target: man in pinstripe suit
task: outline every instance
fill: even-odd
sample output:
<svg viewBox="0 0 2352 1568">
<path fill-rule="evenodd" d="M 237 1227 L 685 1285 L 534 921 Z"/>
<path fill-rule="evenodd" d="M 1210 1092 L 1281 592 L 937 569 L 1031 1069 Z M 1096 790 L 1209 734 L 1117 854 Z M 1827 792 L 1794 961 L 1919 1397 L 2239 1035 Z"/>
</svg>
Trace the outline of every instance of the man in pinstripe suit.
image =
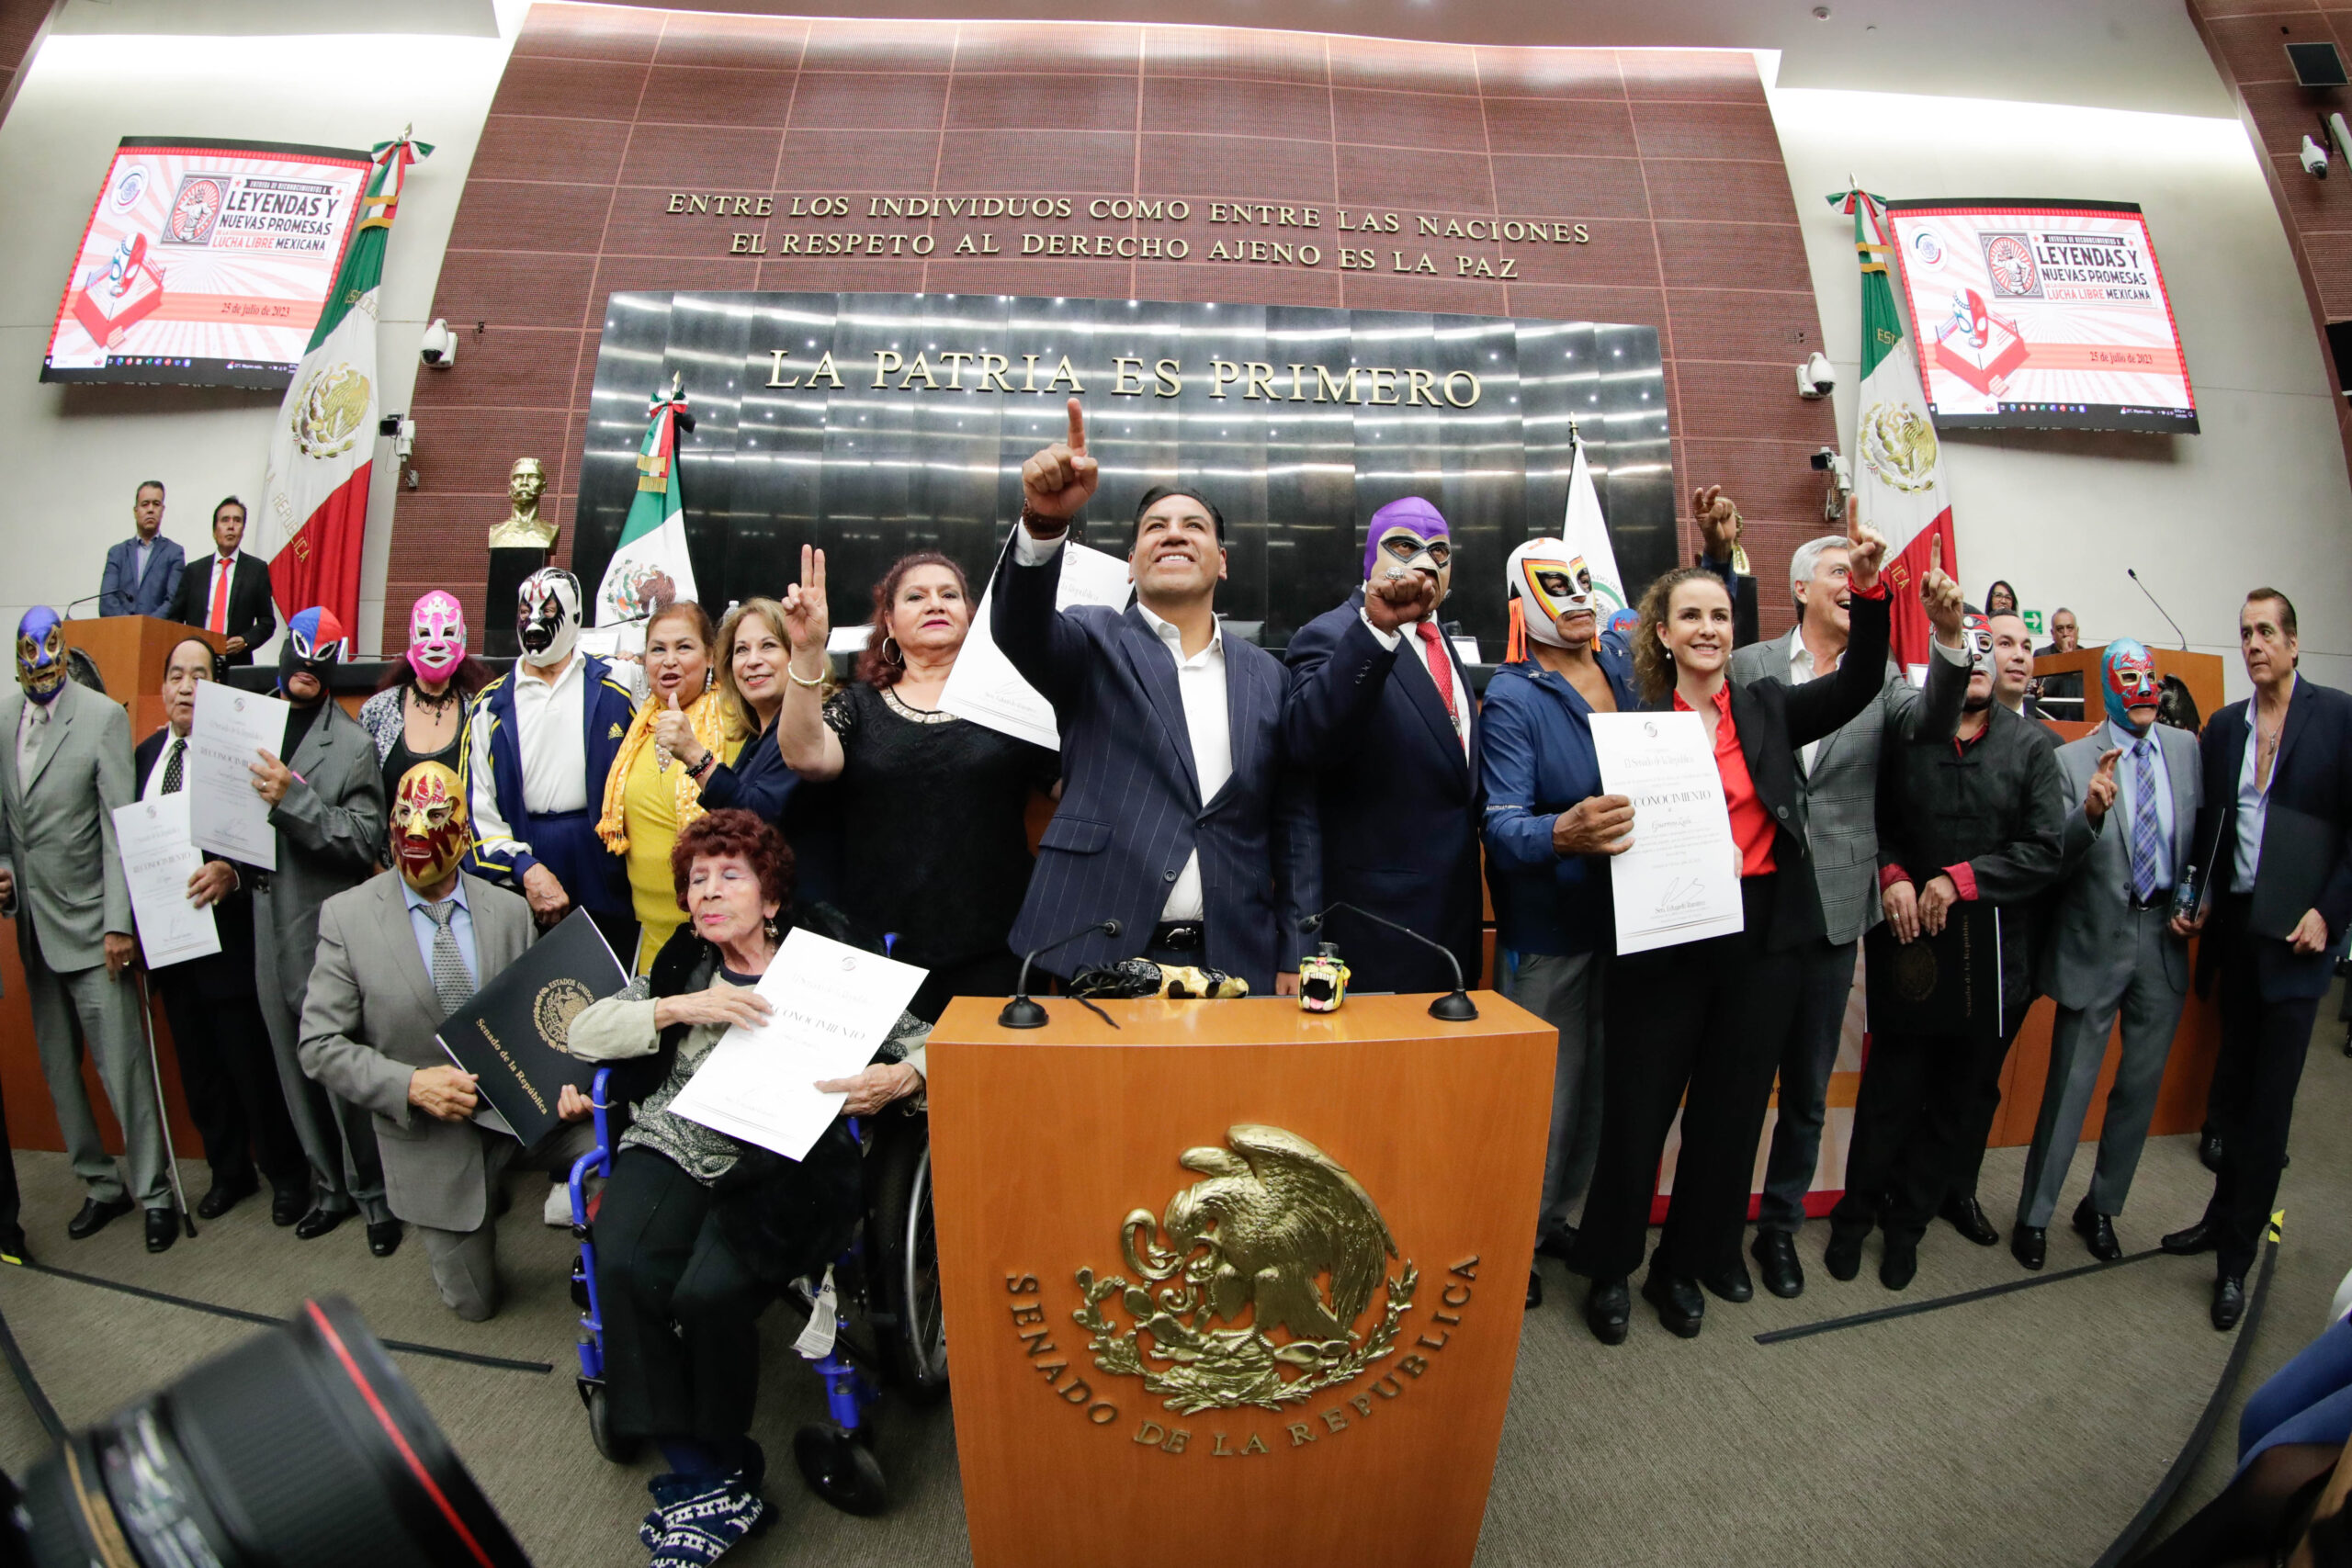
<svg viewBox="0 0 2352 1568">
<path fill-rule="evenodd" d="M 1165 963 L 1208 965 L 1245 978 L 1254 994 L 1296 994 L 1301 917 L 1318 909 L 1320 850 L 1309 783 L 1283 760 L 1280 720 L 1289 682 L 1282 662 L 1256 646 L 1224 637 L 1213 608 L 1216 587 L 1227 570 L 1220 517 L 1213 504 L 1188 487 L 1158 487 L 1142 497 L 1128 558 L 1137 601 L 1122 614 L 1101 606 L 1055 607 L 1065 532 L 1099 484 L 1099 468 L 1087 452 L 1081 404 L 1069 400 L 1069 435 L 1023 464 L 1023 513 L 994 573 L 991 633 L 1014 667 L 1054 707 L 1062 739 L 1064 796 L 1040 840 L 1038 863 L 1010 943 L 1022 952 L 1057 942 L 1082 921 L 1117 919 L 1118 934 L 1090 933 L 1059 947 L 1049 966 L 1061 974 L 1139 955 Z"/>
</svg>

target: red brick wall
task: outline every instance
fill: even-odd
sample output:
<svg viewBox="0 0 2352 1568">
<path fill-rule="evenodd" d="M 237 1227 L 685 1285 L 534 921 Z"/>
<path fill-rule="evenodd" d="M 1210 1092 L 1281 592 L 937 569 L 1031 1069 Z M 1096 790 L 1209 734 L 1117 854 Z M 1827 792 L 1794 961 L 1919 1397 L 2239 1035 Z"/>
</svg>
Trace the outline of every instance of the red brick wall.
<svg viewBox="0 0 2352 1568">
<path fill-rule="evenodd" d="M 503 474 L 515 456 L 541 456 L 551 476 L 547 512 L 570 526 L 598 332 L 613 290 L 673 288 L 1007 292 L 1419 310 L 1656 324 L 1665 361 L 1679 492 L 1721 481 L 1743 502 L 1770 633 L 1790 624 L 1778 583 L 1793 546 L 1818 532 L 1819 485 L 1805 455 L 1834 437 L 1829 405 L 1797 399 L 1791 367 L 1820 344 L 1819 321 L 1786 167 L 1752 57 L 1743 52 L 1477 48 L 1247 30 L 1136 26 L 829 21 L 543 3 L 533 7 L 493 104 L 448 245 L 434 308 L 462 338 L 455 368 L 421 374 L 414 399 L 424 488 L 399 500 L 387 592 L 386 646 L 404 640 L 406 606 L 427 587 L 450 587 L 481 616 L 487 526 L 504 515 Z M 1070 231 L 1182 233 L 1193 247 L 1184 263 L 947 255 L 966 222 L 876 224 L 864 218 L 869 194 L 1064 194 L 1187 197 L 1195 212 L 1181 230 L 1075 220 Z M 1589 244 L 1499 248 L 1521 262 L 1512 283 L 1451 276 L 1453 253 L 1498 248 L 1410 239 L 1418 215 L 1559 220 L 1587 225 Z M 1215 239 L 1299 237 L 1206 223 L 1207 202 L 1272 201 L 1320 209 L 1321 267 L 1228 266 L 1203 260 Z M 1430 251 L 1447 276 L 1337 270 L 1335 210 L 1395 209 L 1408 231 L 1386 248 Z M 810 227 L 940 233 L 930 258 L 780 256 L 777 237 Z M 772 219 L 679 217 L 662 210 L 671 191 L 783 196 Z M 824 226 L 784 215 L 790 195 L 849 194 L 854 217 Z M 761 232 L 764 259 L 724 254 L 737 231 Z"/>
</svg>

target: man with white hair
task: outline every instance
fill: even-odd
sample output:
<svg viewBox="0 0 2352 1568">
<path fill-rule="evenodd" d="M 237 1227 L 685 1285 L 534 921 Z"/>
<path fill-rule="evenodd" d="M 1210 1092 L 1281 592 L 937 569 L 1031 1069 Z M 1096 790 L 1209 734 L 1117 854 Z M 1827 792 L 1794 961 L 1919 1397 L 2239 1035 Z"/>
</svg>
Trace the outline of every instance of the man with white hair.
<svg viewBox="0 0 2352 1568">
<path fill-rule="evenodd" d="M 1946 591 L 1930 601 L 1937 631 L 1926 690 L 1916 688 L 1891 666 L 1880 699 L 1831 736 L 1800 749 L 1798 785 L 1826 933 L 1803 950 L 1804 980 L 1798 1012 L 1781 1062 L 1778 1112 L 1752 1252 L 1772 1293 L 1792 1298 L 1804 1289 L 1794 1242 L 1816 1169 L 1828 1085 L 1841 1038 L 1860 936 L 1881 918 L 1877 884 L 1876 784 L 1883 739 L 1891 734 L 1905 739 L 1951 735 L 1960 716 L 1970 674 L 1970 655 L 1960 637 L 1961 592 L 1941 572 L 1939 547 L 1930 566 L 1930 583 Z M 1849 641 L 1848 538 L 1832 533 L 1803 544 L 1791 558 L 1791 592 L 1801 620 L 1784 637 L 1742 647 L 1732 655 L 1730 676 L 1744 686 L 1770 677 L 1802 682 L 1834 671 Z"/>
</svg>

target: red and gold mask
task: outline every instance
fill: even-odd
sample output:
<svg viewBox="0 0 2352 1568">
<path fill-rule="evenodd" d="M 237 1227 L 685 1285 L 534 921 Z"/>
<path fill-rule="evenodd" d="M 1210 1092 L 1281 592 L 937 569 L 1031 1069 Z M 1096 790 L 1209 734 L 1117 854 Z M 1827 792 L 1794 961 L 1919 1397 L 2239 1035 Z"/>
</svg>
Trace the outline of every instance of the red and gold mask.
<svg viewBox="0 0 2352 1568">
<path fill-rule="evenodd" d="M 444 882 L 456 869 L 471 839 L 467 806 L 459 775 L 440 762 L 424 761 L 411 768 L 401 779 L 391 811 L 391 844 L 400 874 L 411 886 L 422 890 Z"/>
</svg>

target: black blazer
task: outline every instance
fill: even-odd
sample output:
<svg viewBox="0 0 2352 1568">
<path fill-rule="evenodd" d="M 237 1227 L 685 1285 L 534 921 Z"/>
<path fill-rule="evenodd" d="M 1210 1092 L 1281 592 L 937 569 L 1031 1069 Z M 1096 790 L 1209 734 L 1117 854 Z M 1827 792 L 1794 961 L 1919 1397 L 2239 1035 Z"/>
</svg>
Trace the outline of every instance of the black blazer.
<svg viewBox="0 0 2352 1568">
<path fill-rule="evenodd" d="M 1313 619 L 1292 637 L 1285 655 L 1293 679 L 1283 718 L 1283 744 L 1292 762 L 1313 773 L 1321 836 L 1324 899 L 1351 903 L 1418 931 L 1454 952 L 1468 984 L 1478 983 L 1482 957 L 1479 829 L 1484 807 L 1476 697 L 1450 639 L 1442 639 L 1458 704 L 1469 711 L 1470 746 L 1466 755 L 1428 670 L 1401 646 L 1385 649 L 1363 620 L 1361 588 L 1346 604 Z M 1452 989 L 1455 980 L 1440 953 L 1342 910 L 1331 916 L 1321 935 L 1338 944 L 1359 990 L 1412 992 Z"/>
<path fill-rule="evenodd" d="M 2318 998 L 2327 991 L 2335 954 L 2344 951 L 2347 928 L 2352 925 L 2352 695 L 2299 678 L 2291 695 L 2268 794 L 2266 831 L 2282 807 L 2302 813 L 2335 829 L 2336 851 L 2322 877 L 2316 866 L 2300 868 L 2319 888 L 2312 903 L 2327 924 L 2330 946 L 2319 953 L 2299 956 L 2283 939 L 2246 935 L 2255 945 L 2261 994 L 2266 1000 Z M 2200 738 L 2203 793 L 2192 851 L 2199 860 L 2200 897 L 2206 888 L 2227 892 L 2233 878 L 2238 784 L 2251 732 L 2249 698 L 2224 706 L 2216 713 Z M 2296 874 L 2293 869 L 2273 865 L 2267 854 L 2256 861 L 2256 888 L 2268 877 Z"/>
<path fill-rule="evenodd" d="M 1875 700 L 1884 681 L 1892 607 L 1883 591 L 1877 598 L 1851 597 L 1849 643 L 1836 672 L 1796 685 L 1771 676 L 1746 684 L 1729 682 L 1731 713 L 1756 794 L 1775 822 L 1774 857 L 1779 874 L 1770 918 L 1770 949 L 1781 952 L 1825 934 L 1825 928 L 1808 848 L 1805 816 L 1794 773 L 1798 748 L 1837 731 Z"/>
<path fill-rule="evenodd" d="M 219 1002 L 251 998 L 256 995 L 256 973 L 254 949 L 254 931 L 251 893 L 242 881 L 238 888 L 213 906 L 220 943 L 220 953 L 172 964 L 155 972 L 156 982 L 164 987 L 187 986 L 204 1000 Z M 142 797 L 170 732 L 167 725 L 141 740 L 134 752 L 135 788 Z M 241 879 L 252 874 L 237 867 Z M 207 860 L 221 860 L 225 857 L 209 855 Z"/>
<path fill-rule="evenodd" d="M 225 635 L 245 639 L 245 649 L 227 656 L 229 665 L 251 665 L 254 649 L 270 639 L 277 628 L 271 580 L 266 561 L 241 550 L 235 558 L 228 597 Z M 164 618 L 200 628 L 206 625 L 215 552 L 209 551 L 187 565 Z"/>
</svg>

